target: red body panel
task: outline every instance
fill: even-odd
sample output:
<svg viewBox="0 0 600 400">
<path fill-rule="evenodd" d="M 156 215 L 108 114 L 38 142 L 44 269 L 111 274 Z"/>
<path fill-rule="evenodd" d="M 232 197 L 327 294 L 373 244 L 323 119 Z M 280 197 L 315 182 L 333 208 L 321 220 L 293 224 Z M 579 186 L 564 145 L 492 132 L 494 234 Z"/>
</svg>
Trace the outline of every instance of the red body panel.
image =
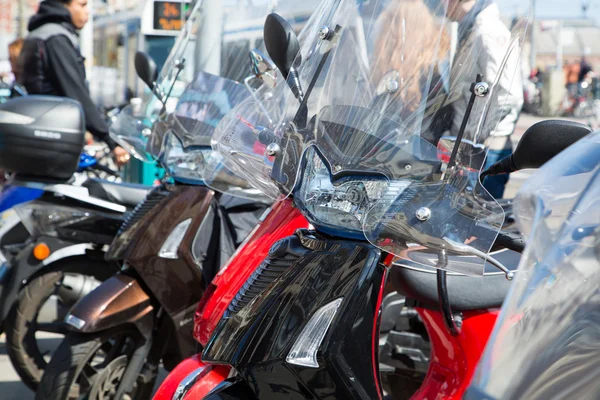
<svg viewBox="0 0 600 400">
<path fill-rule="evenodd" d="M 266 257 L 273 244 L 278 240 L 291 235 L 299 228 L 307 228 L 309 224 L 303 215 L 293 205 L 291 199 L 286 199 L 274 204 L 271 211 L 263 222 L 259 224 L 244 243 L 239 248 L 228 263 L 213 280 L 199 304 L 195 317 L 194 336 L 204 347 L 231 301 L 241 287 Z"/>
<path fill-rule="evenodd" d="M 443 315 L 438 311 L 422 309 L 417 309 L 427 329 L 431 344 L 431 359 L 427 375 L 421 389 L 410 400 L 422 400 L 461 399 L 468 386 L 494 326 L 499 312 L 498 310 L 491 311 L 469 312 L 464 312 L 461 333 L 457 336 L 452 336 L 448 331 L 444 323 Z"/>
<path fill-rule="evenodd" d="M 201 400 L 206 396 L 216 387 L 222 382 L 228 378 L 231 368 L 226 365 L 215 365 L 204 377 L 194 384 L 194 385 L 184 397 L 183 400 Z M 171 400 L 171 398 L 167 399 Z"/>
<path fill-rule="evenodd" d="M 200 359 L 200 353 L 184 360 L 174 369 L 173 369 L 161 384 L 154 396 L 153 399 L 166 399 L 171 400 L 173 395 L 181 381 L 187 377 L 191 373 L 204 365 Z"/>
</svg>

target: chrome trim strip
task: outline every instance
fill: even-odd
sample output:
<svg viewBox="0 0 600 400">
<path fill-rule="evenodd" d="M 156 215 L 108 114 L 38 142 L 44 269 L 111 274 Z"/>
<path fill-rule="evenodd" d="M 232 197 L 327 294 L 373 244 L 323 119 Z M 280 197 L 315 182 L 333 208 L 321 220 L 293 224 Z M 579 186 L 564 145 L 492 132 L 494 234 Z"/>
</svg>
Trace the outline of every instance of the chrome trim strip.
<svg viewBox="0 0 600 400">
<path fill-rule="evenodd" d="M 199 379 L 200 377 L 207 368 L 211 368 L 210 364 L 200 367 L 195 370 L 187 376 L 181 381 L 172 397 L 172 400 L 182 400 L 188 392 Z"/>
</svg>

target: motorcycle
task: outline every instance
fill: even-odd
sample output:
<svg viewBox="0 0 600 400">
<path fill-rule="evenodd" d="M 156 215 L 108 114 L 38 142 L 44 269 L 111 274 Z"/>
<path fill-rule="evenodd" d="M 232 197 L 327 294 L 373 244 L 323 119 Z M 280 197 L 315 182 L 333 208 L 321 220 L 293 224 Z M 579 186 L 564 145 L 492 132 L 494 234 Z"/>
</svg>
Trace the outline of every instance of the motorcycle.
<svg viewBox="0 0 600 400">
<path fill-rule="evenodd" d="M 175 399 L 332 398 L 382 398 L 384 390 L 400 399 L 418 390 L 414 398 L 460 398 L 465 390 L 509 286 L 513 273 L 499 261 L 500 255 L 489 250 L 507 248 L 522 252 L 522 238 L 501 231 L 503 210 L 480 186 L 478 176 L 483 158 L 474 142 L 485 139 L 464 129 L 470 116 L 483 126 L 483 133 L 498 121 L 487 118 L 482 124 L 473 110 L 495 109 L 494 86 L 490 86 L 474 75 L 469 106 L 447 165 L 439 160 L 436 145 L 424 140 L 409 126 L 402 126 L 385 111 L 397 113 L 403 102 L 399 72 L 388 75 L 372 89 L 360 44 L 374 42 L 364 32 L 391 32 L 376 24 L 384 19 L 370 8 L 357 10 L 354 2 L 326 1 L 313 14 L 299 40 L 281 17 L 271 14 L 265 24 L 265 45 L 286 81 L 269 94 L 270 102 L 244 101 L 220 121 L 213 138 L 213 148 L 220 152 L 228 168 L 271 196 L 290 196 L 315 229 L 303 229 L 273 245 L 264 263 L 238 288 L 223 312 L 208 341 L 203 327 L 207 306 L 199 307 L 199 338 L 207 342 L 200 361 L 196 356 L 178 371 L 180 377 L 192 370 L 175 388 Z M 425 378 L 381 371 L 378 356 L 381 305 L 388 272 L 395 287 L 416 305 L 433 349 Z M 533 148 L 524 145 L 488 173 L 509 172 L 500 167 L 507 164 L 515 169 Z M 425 126 L 423 116 L 413 110 L 403 120 Z M 529 129 L 524 144 L 544 131 L 544 123 Z M 360 97 L 377 93 L 376 88 L 384 88 L 376 100 Z M 423 82 L 415 76 L 403 76 L 404 82 Z M 537 154 L 527 166 L 544 158 Z M 577 124 L 576 132 L 590 131 Z M 378 62 L 392 58 L 386 53 Z M 213 292 L 208 301 L 218 298 Z M 399 91 L 399 97 L 388 96 Z"/>
<path fill-rule="evenodd" d="M 528 245 L 509 295 L 504 303 L 499 317 L 465 398 L 469 400 L 521 399 L 598 398 L 600 387 L 595 376 L 598 352 L 595 343 L 598 332 L 598 294 L 600 212 L 598 205 L 600 161 L 600 134 L 596 132 L 566 150 L 538 171 L 521 188 L 515 201 L 517 221 L 528 238 Z"/>
<path fill-rule="evenodd" d="M 8 354 L 16 370 L 26 385 L 35 390 L 52 350 L 36 337 L 37 332 L 63 333 L 62 327 L 55 321 L 63 319 L 69 307 L 100 283 L 117 271 L 117 265 L 104 261 L 105 248 L 113 239 L 126 214 L 146 195 L 148 188 L 139 185 L 117 184 L 97 179 L 76 178 L 78 168 L 84 173 L 99 169 L 106 171 L 94 158 L 81 153 L 85 131 L 82 112 L 78 103 L 54 97 L 30 96 L 12 100 L 0 106 L 0 136 L 4 144 L 0 162 L 3 169 L 11 171 L 12 175 L 2 195 L 3 206 L 11 208 L 2 213 L 2 225 L 0 229 L 0 251 L 2 255 L 0 270 L 0 326 L 6 334 Z M 58 122 L 52 116 L 52 112 L 61 112 L 64 119 Z"/>
<path fill-rule="evenodd" d="M 72 308 L 65 321 L 70 331 L 54 356 L 42 379 L 36 398 L 66 398 L 78 395 L 144 398 L 149 397 L 160 362 L 168 371 L 198 350 L 192 334 L 194 312 L 205 288 L 245 238 L 250 235 L 268 249 L 275 240 L 292 232 L 298 224 L 279 230 L 269 221 L 282 213 L 271 211 L 266 217 L 266 229 L 275 232 L 270 240 L 254 236 L 255 228 L 270 202 L 256 200 L 265 196 L 245 185 L 243 181 L 222 170 L 217 174 L 228 176 L 228 192 L 242 194 L 247 199 L 239 199 L 213 191 L 202 184 L 202 169 L 211 157 L 210 140 L 215 124 L 229 108 L 253 92 L 236 80 L 243 75 L 246 64 L 239 56 L 231 57 L 231 64 L 222 65 L 222 77 L 206 72 L 200 63 L 203 54 L 196 49 L 203 36 L 199 31 L 207 17 L 200 1 L 191 12 L 189 20 L 158 78 L 154 62 L 142 52 L 136 55 L 136 69 L 139 76 L 154 91 L 154 98 L 141 107 L 145 115 L 138 115 L 130 108 L 124 109 L 116 118 L 110 134 L 134 155 L 144 160 L 151 157 L 159 158 L 173 183 L 165 183 L 136 208 L 111 246 L 109 259 L 123 260 L 124 266 L 120 273 L 97 288 Z M 169 112 L 170 92 L 177 86 L 186 86 L 173 110 Z M 258 23 L 260 28 L 267 12 L 264 5 L 245 10 L 252 16 L 263 15 Z M 231 22 L 223 18 L 225 34 L 239 22 L 239 14 L 231 13 Z M 156 104 L 160 109 L 158 119 L 151 125 L 147 124 Z M 192 99 L 202 101 L 202 107 L 191 109 Z M 235 256 L 245 260 L 248 254 L 240 249 Z M 198 76 L 190 76 L 190 71 L 202 71 Z"/>
</svg>

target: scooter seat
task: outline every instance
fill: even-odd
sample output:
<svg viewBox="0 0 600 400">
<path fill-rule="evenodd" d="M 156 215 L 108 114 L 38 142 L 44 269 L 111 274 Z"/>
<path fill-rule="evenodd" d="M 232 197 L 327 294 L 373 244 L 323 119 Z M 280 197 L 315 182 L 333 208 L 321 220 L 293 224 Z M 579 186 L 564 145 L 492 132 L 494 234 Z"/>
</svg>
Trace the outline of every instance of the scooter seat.
<svg viewBox="0 0 600 400">
<path fill-rule="evenodd" d="M 144 199 L 151 188 L 150 186 L 128 183 L 117 183 L 94 178 L 90 178 L 83 183 L 82 186 L 87 188 L 91 196 L 115 203 L 123 205 L 129 208 L 133 208 Z"/>
<path fill-rule="evenodd" d="M 454 311 L 460 311 L 477 310 L 501 307 L 510 287 L 510 282 L 506 279 L 505 274 L 490 264 L 486 263 L 483 276 L 468 276 L 447 271 L 447 285 L 450 303 Z M 413 260 L 401 259 L 395 263 L 390 272 L 394 288 L 401 294 L 423 306 L 439 308 L 436 269 L 419 264 L 417 257 L 426 257 L 436 260 L 437 256 L 433 254 L 429 256 L 421 253 L 413 256 Z M 520 260 L 521 254 L 510 250 L 501 250 L 491 255 L 510 270 L 516 270 Z M 470 264 L 481 262 L 479 258 L 464 256 L 449 256 L 449 265 L 460 262 Z"/>
</svg>

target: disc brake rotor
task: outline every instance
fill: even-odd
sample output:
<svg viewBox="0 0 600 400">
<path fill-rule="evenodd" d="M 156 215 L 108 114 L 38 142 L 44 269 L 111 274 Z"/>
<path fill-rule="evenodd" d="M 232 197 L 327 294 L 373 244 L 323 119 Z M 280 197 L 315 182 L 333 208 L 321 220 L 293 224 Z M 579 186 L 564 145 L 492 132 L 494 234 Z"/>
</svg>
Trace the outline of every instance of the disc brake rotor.
<svg viewBox="0 0 600 400">
<path fill-rule="evenodd" d="M 126 355 L 123 355 L 116 358 L 105 367 L 99 375 L 92 386 L 90 391 L 89 400 L 113 400 L 128 363 L 128 359 Z"/>
</svg>

